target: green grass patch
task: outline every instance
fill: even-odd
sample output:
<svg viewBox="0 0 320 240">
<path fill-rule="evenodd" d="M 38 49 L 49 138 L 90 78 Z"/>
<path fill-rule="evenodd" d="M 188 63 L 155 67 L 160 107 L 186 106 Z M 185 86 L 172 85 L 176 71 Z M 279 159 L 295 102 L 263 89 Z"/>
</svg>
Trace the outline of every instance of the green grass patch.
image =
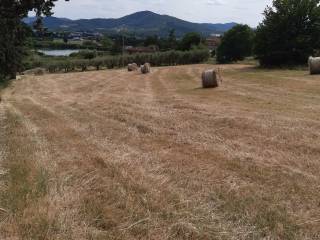
<svg viewBox="0 0 320 240">
<path fill-rule="evenodd" d="M 6 172 L 0 180 L 4 186 L 0 192 L 0 208 L 4 209 L 7 215 L 3 218 L 5 222 L 1 225 L 0 230 L 4 232 L 9 237 L 19 236 L 19 239 L 46 239 L 46 235 L 50 229 L 56 229 L 55 224 L 48 214 L 48 203 L 46 199 L 49 187 L 49 172 L 37 162 L 34 152 L 36 147 L 33 141 L 30 141 L 30 135 L 23 126 L 21 117 L 12 113 L 8 113 L 5 123 L 8 127 L 6 133 L 11 135 L 4 142 L 8 148 L 6 158 L 2 165 Z"/>
</svg>

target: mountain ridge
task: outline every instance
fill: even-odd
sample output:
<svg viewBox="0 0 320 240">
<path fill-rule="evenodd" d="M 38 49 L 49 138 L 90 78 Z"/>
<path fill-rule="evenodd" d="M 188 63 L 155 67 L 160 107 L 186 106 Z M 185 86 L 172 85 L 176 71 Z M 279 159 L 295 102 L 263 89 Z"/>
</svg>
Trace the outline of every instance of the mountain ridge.
<svg viewBox="0 0 320 240">
<path fill-rule="evenodd" d="M 238 23 L 233 22 L 227 23 L 219 23 L 215 24 L 209 23 L 195 23 L 187 21 L 168 15 L 162 15 L 149 11 L 141 11 L 118 18 L 103 18 L 81 19 L 74 20 L 66 18 L 48 17 L 44 18 L 43 22 L 45 27 L 52 31 L 91 31 L 115 33 L 116 32 L 125 31 L 134 33 L 138 35 L 151 35 L 156 34 L 160 36 L 167 35 L 171 29 L 175 29 L 177 36 L 181 36 L 188 32 L 192 32 L 193 31 L 201 33 L 203 35 L 217 34 L 222 33 L 228 30 Z M 24 18 L 24 22 L 29 25 L 32 25 L 34 17 Z"/>
</svg>

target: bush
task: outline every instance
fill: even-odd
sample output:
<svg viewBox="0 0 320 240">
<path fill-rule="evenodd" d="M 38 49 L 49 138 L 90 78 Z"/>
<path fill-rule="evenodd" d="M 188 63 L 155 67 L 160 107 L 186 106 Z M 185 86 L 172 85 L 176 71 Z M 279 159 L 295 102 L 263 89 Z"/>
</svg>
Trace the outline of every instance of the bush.
<svg viewBox="0 0 320 240">
<path fill-rule="evenodd" d="M 97 58 L 93 60 L 92 59 L 91 64 L 97 69 L 95 70 L 100 70 L 100 69 L 104 62 L 104 59 L 102 58 Z"/>
<path fill-rule="evenodd" d="M 83 59 L 92 59 L 96 57 L 97 57 L 97 51 L 86 50 L 82 50 L 76 53 L 72 53 L 70 56 L 71 57 L 75 57 Z"/>
<path fill-rule="evenodd" d="M 86 47 L 90 47 L 95 48 L 97 47 L 97 43 L 96 43 L 92 41 L 86 40 L 87 41 L 83 41 L 82 45 Z"/>
<path fill-rule="evenodd" d="M 86 71 L 90 65 L 90 61 L 88 60 L 76 60 L 74 61 L 73 62 L 73 63 L 75 67 L 76 68 L 81 70 L 82 71 Z"/>
</svg>

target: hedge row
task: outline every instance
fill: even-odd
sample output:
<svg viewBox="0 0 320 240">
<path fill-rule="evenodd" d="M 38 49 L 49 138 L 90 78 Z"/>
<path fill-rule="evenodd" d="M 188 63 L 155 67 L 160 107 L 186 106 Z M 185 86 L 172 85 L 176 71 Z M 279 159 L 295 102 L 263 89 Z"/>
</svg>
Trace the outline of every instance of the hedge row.
<svg viewBox="0 0 320 240">
<path fill-rule="evenodd" d="M 78 70 L 85 71 L 89 68 L 94 67 L 98 70 L 102 68 L 106 68 L 110 69 L 115 68 L 120 68 L 128 65 L 127 64 L 135 62 L 139 65 L 149 62 L 153 66 L 167 66 L 189 64 L 194 64 L 203 62 L 209 59 L 209 52 L 206 50 L 196 50 L 192 51 L 173 51 L 163 52 L 151 54 L 142 54 L 119 56 L 115 56 L 99 57 L 92 59 L 72 59 L 56 61 L 54 60 L 40 66 L 46 68 L 50 72 L 58 72 L 62 71 L 67 72 L 74 71 Z"/>
</svg>

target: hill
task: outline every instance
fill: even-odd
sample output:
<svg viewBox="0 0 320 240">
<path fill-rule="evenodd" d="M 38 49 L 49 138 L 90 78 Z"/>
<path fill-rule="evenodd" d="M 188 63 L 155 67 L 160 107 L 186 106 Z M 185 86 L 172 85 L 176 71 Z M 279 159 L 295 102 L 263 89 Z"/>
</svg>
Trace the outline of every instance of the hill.
<svg viewBox="0 0 320 240">
<path fill-rule="evenodd" d="M 135 33 L 138 35 L 149 35 L 156 34 L 160 36 L 166 36 L 171 29 L 175 29 L 177 36 L 181 36 L 188 32 L 195 31 L 205 35 L 209 35 L 215 33 L 222 33 L 228 30 L 237 23 L 213 24 L 209 23 L 194 23 L 182 20 L 171 16 L 158 14 L 148 11 L 142 11 L 116 19 L 105 19 L 101 18 L 91 19 L 85 19 L 73 20 L 65 18 L 48 17 L 44 19 L 44 24 L 49 30 L 54 31 L 64 30 L 65 31 L 87 31 L 110 32 L 118 32 L 124 30 L 128 32 Z M 31 25 L 35 18 L 24 18 L 24 22 Z"/>
</svg>

